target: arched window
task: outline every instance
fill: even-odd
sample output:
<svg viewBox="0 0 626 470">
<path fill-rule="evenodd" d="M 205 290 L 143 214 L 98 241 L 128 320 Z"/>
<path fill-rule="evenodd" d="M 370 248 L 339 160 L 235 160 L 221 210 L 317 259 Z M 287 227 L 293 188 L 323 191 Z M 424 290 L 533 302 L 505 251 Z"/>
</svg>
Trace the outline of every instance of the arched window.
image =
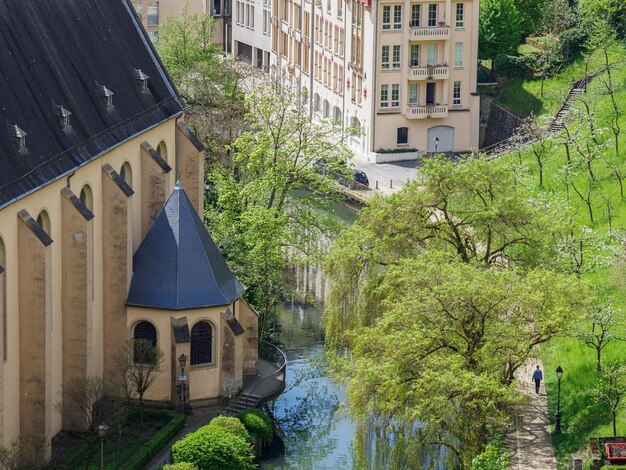
<svg viewBox="0 0 626 470">
<path fill-rule="evenodd" d="M 80 195 L 80 199 L 83 204 L 91 211 L 93 211 L 93 197 L 92 192 L 89 186 L 90 185 L 85 185 L 82 189 Z"/>
<path fill-rule="evenodd" d="M 313 102 L 314 111 L 319 112 L 320 110 L 321 104 L 320 95 L 317 93 L 315 93 L 314 96 L 314 104 Z"/>
<path fill-rule="evenodd" d="M 46 211 L 42 210 L 39 214 L 37 218 L 37 222 L 44 231 L 49 235 L 51 234 L 51 226 L 49 217 Z"/>
<path fill-rule="evenodd" d="M 168 158 L 167 157 L 167 148 L 165 142 L 161 141 L 158 147 L 157 151 L 160 156 L 167 162 Z"/>
<path fill-rule="evenodd" d="M 212 362 L 212 353 L 213 329 L 209 323 L 205 321 L 200 321 L 193 326 L 191 332 L 191 354 L 190 364 L 193 365 L 208 364 Z"/>
<path fill-rule="evenodd" d="M 333 109 L 333 120 L 334 120 L 336 124 L 340 125 L 342 121 L 342 113 L 341 109 L 337 106 L 336 105 Z"/>
<path fill-rule="evenodd" d="M 132 171 L 129 163 L 125 162 L 121 168 L 120 173 L 120 175 L 124 181 L 128 184 L 128 186 L 132 187 Z"/>
<path fill-rule="evenodd" d="M 157 344 L 157 336 L 156 329 L 153 324 L 147 321 L 139 321 L 134 328 L 133 337 L 134 341 L 141 340 L 149 341 L 154 349 Z M 134 346 L 134 359 L 136 363 L 145 363 L 153 361 L 152 351 L 146 351 L 146 347 L 135 343 Z"/>
<path fill-rule="evenodd" d="M 328 100 L 324 100 L 323 103 L 323 117 L 326 118 L 330 118 L 330 104 Z"/>
</svg>

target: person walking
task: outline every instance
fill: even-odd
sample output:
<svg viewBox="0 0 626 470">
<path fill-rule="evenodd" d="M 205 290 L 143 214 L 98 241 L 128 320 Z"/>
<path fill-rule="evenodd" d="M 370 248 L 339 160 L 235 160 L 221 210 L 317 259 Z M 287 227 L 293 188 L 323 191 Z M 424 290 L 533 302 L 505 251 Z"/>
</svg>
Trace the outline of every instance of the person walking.
<svg viewBox="0 0 626 470">
<path fill-rule="evenodd" d="M 532 379 L 535 383 L 536 394 L 538 395 L 539 394 L 540 384 L 543 378 L 542 372 L 539 365 L 537 365 L 537 369 L 533 372 Z"/>
</svg>

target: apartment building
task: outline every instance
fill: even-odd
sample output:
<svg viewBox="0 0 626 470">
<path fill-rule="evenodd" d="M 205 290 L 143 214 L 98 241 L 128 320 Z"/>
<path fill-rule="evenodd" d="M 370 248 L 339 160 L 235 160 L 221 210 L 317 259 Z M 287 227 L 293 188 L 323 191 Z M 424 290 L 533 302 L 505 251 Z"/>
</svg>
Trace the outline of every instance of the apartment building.
<svg viewBox="0 0 626 470">
<path fill-rule="evenodd" d="M 269 71 L 271 39 L 271 0 L 235 0 L 234 10 L 233 33 L 233 45 L 232 49 L 234 54 L 237 59 L 265 70 Z"/>
<path fill-rule="evenodd" d="M 461 151 L 478 146 L 479 97 L 476 91 L 476 72 L 478 41 L 479 1 L 475 0 L 454 1 L 406 0 L 402 2 L 387 0 L 372 2 L 368 0 L 274 0 L 272 7 L 272 48 L 270 73 L 274 78 L 307 92 L 312 115 L 320 118 L 333 119 L 345 128 L 350 127 L 361 129 L 349 139 L 355 149 L 379 162 L 383 158 L 380 150 L 407 150 L 412 158 L 427 152 Z"/>
<path fill-rule="evenodd" d="M 197 14 L 208 13 L 215 18 L 215 33 L 214 42 L 223 46 L 225 52 L 231 52 L 232 33 L 231 16 L 231 0 L 163 0 L 153 1 L 135 0 L 134 3 L 135 8 L 152 42 L 156 43 L 158 40 L 158 33 L 160 25 L 164 22 L 168 15 L 173 15 L 178 16 L 186 7 L 188 14 Z"/>
</svg>

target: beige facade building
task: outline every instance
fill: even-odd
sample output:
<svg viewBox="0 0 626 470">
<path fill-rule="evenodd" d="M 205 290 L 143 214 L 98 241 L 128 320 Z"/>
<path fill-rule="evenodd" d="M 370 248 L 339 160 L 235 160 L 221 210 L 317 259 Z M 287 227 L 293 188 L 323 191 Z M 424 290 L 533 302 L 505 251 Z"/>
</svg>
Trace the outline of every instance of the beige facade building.
<svg viewBox="0 0 626 470">
<path fill-rule="evenodd" d="M 36 434 L 49 440 L 63 429 L 74 428 L 71 403 L 63 402 L 62 390 L 75 377 L 97 376 L 116 381 L 120 378 L 113 357 L 132 338 L 150 339 L 165 352 L 165 366 L 146 398 L 176 403 L 175 384 L 180 371 L 178 356 L 187 355 L 190 399 L 202 401 L 238 394 L 246 374 L 255 374 L 257 351 L 257 315 L 240 297 L 244 289 L 228 268 L 203 225 L 204 163 L 202 147 L 183 122 L 184 106 L 132 10 L 131 0 L 67 2 L 63 0 L 32 2 L 6 0 L 0 3 L 0 104 L 0 352 L 0 444 L 7 445 L 19 435 Z"/>
<path fill-rule="evenodd" d="M 274 0 L 272 4 L 272 36 L 271 73 L 273 77 L 307 92 L 312 114 L 317 117 L 335 120 L 343 126 L 359 128 L 360 132 L 350 138 L 354 148 L 376 161 L 402 159 L 428 152 L 456 152 L 478 147 L 479 99 L 476 89 L 476 76 L 478 45 L 479 0 L 450 1 L 414 0 L 397 1 L 345 0 Z M 401 155 L 381 154 L 380 150 L 409 152 Z"/>
</svg>

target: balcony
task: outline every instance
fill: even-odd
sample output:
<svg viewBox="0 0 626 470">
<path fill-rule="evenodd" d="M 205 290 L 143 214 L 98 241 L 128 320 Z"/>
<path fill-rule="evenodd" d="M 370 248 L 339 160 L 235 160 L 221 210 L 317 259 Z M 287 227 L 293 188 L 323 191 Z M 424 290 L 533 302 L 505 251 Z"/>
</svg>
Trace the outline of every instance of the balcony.
<svg viewBox="0 0 626 470">
<path fill-rule="evenodd" d="M 412 119 L 439 118 L 446 118 L 448 114 L 448 104 L 438 104 L 436 105 L 428 105 L 424 106 L 412 105 L 408 105 L 405 109 L 405 114 L 407 118 Z"/>
<path fill-rule="evenodd" d="M 449 78 L 449 67 L 446 65 L 434 65 L 436 66 L 418 67 L 410 67 L 409 69 L 408 76 L 409 80 L 426 80 L 441 79 L 445 79 Z"/>
<path fill-rule="evenodd" d="M 445 25 L 439 25 L 441 26 L 429 27 L 410 27 L 410 40 L 422 40 L 426 41 L 435 40 L 446 40 L 450 39 L 450 27 Z"/>
</svg>

